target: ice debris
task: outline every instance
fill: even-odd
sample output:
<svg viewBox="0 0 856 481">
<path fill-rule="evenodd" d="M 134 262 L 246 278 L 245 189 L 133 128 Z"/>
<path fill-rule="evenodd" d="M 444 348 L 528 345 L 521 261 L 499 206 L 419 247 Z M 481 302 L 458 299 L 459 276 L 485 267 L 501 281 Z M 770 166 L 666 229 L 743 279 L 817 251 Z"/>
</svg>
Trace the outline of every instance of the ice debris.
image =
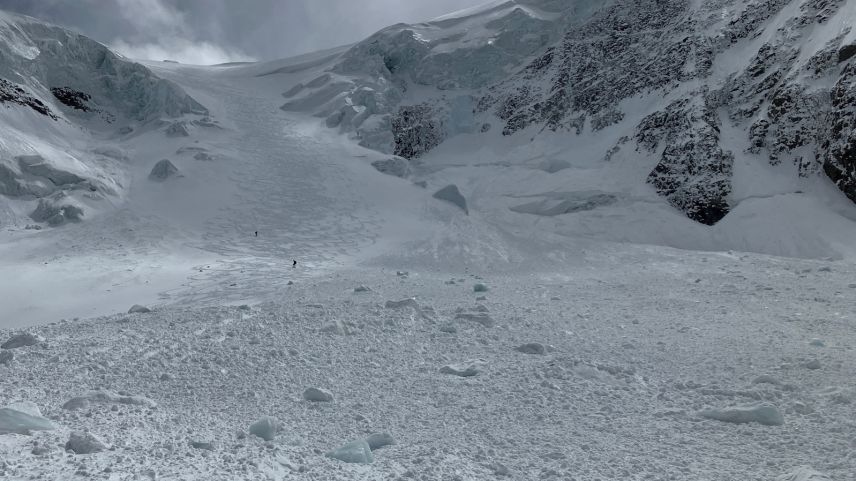
<svg viewBox="0 0 856 481">
<path fill-rule="evenodd" d="M 202 450 L 213 451 L 215 450 L 215 446 L 213 442 L 201 441 L 191 441 L 190 444 L 192 448 Z"/>
<path fill-rule="evenodd" d="M 106 450 L 107 446 L 99 439 L 89 432 L 85 433 L 73 432 L 65 445 L 65 449 L 76 454 L 90 454 L 100 452 Z"/>
<path fill-rule="evenodd" d="M 7 434 L 22 434 L 27 435 L 34 431 L 52 430 L 56 428 L 51 421 L 41 416 L 37 406 L 30 403 L 9 405 L 8 407 L 0 408 L 0 435 Z"/>
<path fill-rule="evenodd" d="M 1 345 L 0 348 L 5 349 L 13 349 L 32 346 L 38 344 L 42 339 L 39 337 L 27 332 L 14 335 Z"/>
<path fill-rule="evenodd" d="M 725 408 L 713 408 L 704 410 L 699 413 L 704 418 L 731 423 L 742 424 L 755 422 L 767 426 L 779 426 L 784 424 L 784 418 L 778 408 L 770 404 L 759 404 L 761 405 Z"/>
<path fill-rule="evenodd" d="M 495 326 L 495 322 L 487 313 L 481 312 L 476 313 L 459 313 L 455 316 L 457 320 L 463 320 L 468 321 L 475 322 L 483 326 L 483 327 L 490 328 Z"/>
<path fill-rule="evenodd" d="M 164 181 L 178 174 L 179 170 L 172 162 L 167 159 L 163 159 L 158 162 L 155 165 L 152 169 L 149 175 L 149 180 L 160 182 Z"/>
<path fill-rule="evenodd" d="M 808 466 L 800 466 L 787 473 L 777 477 L 775 481 L 830 481 L 831 479 L 826 475 L 815 470 Z"/>
<path fill-rule="evenodd" d="M 152 311 L 148 308 L 144 306 L 137 304 L 135 305 L 134 305 L 129 309 L 128 313 L 148 313 Z"/>
<path fill-rule="evenodd" d="M 157 406 L 156 402 L 145 397 L 139 396 L 123 395 L 104 390 L 91 391 L 83 395 L 72 398 L 63 405 L 63 409 L 68 410 L 72 410 L 87 409 L 91 403 L 132 405 L 152 408 Z"/>
<path fill-rule="evenodd" d="M 481 372 L 481 368 L 485 365 L 485 362 L 480 360 L 475 360 L 459 364 L 452 364 L 444 366 L 440 369 L 440 373 L 464 377 L 472 377 L 477 375 Z"/>
<path fill-rule="evenodd" d="M 250 426 L 249 429 L 250 434 L 254 435 L 268 441 L 273 440 L 279 430 L 279 422 L 274 418 L 268 416 L 264 416 Z"/>
<path fill-rule="evenodd" d="M 370 445 L 364 440 L 359 440 L 347 444 L 326 454 L 330 458 L 339 460 L 347 463 L 362 464 L 370 464 L 374 461 Z"/>
<path fill-rule="evenodd" d="M 399 309 L 408 308 L 419 309 L 419 306 L 416 300 L 411 298 L 398 301 L 386 301 L 385 307 L 389 309 Z"/>
<path fill-rule="evenodd" d="M 394 158 L 374 161 L 371 165 L 379 172 L 396 177 L 405 178 L 409 176 L 411 172 L 410 164 L 407 160 L 401 157 L 392 157 Z"/>
<path fill-rule="evenodd" d="M 318 388 L 310 387 L 303 392 L 303 398 L 308 401 L 315 402 L 333 402 L 333 395 L 328 391 Z"/>
<path fill-rule="evenodd" d="M 388 433 L 384 432 L 382 433 L 375 433 L 369 436 L 365 440 L 371 450 L 376 450 L 386 446 L 396 444 L 396 442 L 392 436 Z"/>
<path fill-rule="evenodd" d="M 537 343 L 528 343 L 520 346 L 516 348 L 517 351 L 525 354 L 538 355 L 542 355 L 546 354 L 546 348 L 543 344 Z"/>
<path fill-rule="evenodd" d="M 467 201 L 456 185 L 452 184 L 445 187 L 437 191 L 433 196 L 434 198 L 448 202 L 460 208 L 468 215 Z"/>
</svg>

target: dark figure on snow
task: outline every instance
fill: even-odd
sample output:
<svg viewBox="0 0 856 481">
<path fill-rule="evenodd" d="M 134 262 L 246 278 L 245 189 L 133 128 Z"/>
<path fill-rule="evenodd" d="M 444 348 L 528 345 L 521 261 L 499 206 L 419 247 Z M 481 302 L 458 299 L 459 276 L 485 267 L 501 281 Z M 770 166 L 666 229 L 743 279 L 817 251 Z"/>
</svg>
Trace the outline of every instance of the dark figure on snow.
<svg viewBox="0 0 856 481">
<path fill-rule="evenodd" d="M 255 237 L 258 237 L 258 231 L 255 231 Z"/>
<path fill-rule="evenodd" d="M 293 260 L 293 264 L 292 266 L 294 269 L 297 265 L 297 261 L 295 260 Z"/>
</svg>

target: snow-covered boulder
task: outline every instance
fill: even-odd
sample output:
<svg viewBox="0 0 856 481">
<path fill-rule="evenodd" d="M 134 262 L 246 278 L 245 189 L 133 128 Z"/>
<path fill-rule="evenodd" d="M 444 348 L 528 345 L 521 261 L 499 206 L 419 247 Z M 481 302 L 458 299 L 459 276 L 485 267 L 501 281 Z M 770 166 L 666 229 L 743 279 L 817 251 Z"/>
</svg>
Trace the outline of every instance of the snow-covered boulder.
<svg viewBox="0 0 856 481">
<path fill-rule="evenodd" d="M 149 313 L 152 311 L 147 307 L 142 305 L 136 304 L 135 303 L 128 311 L 129 314 L 134 314 L 136 313 L 141 314 L 145 313 Z"/>
<path fill-rule="evenodd" d="M 275 418 L 268 416 L 264 416 L 249 426 L 249 433 L 267 441 L 273 440 L 276 436 L 280 429 L 280 424 Z"/>
<path fill-rule="evenodd" d="M 12 336 L 0 346 L 0 349 L 14 349 L 24 347 L 34 346 L 43 340 L 41 337 L 28 332 L 23 332 Z"/>
<path fill-rule="evenodd" d="M 724 408 L 712 408 L 703 410 L 699 413 L 702 417 L 729 423 L 742 424 L 753 422 L 768 426 L 779 426 L 784 424 L 784 417 L 777 407 L 769 404 L 762 404 L 758 405 Z"/>
<path fill-rule="evenodd" d="M 323 389 L 311 387 L 306 389 L 303 393 L 303 398 L 308 401 L 315 402 L 333 402 L 333 395 L 328 391 Z"/>
<path fill-rule="evenodd" d="M 64 195 L 60 195 L 47 199 L 40 199 L 36 208 L 30 215 L 31 219 L 37 222 L 44 222 L 53 227 L 57 227 L 69 222 L 79 222 L 83 220 L 84 212 L 82 208 L 75 203 L 68 197 Z"/>
<path fill-rule="evenodd" d="M 809 466 L 800 466 L 784 474 L 777 477 L 775 481 L 831 481 L 830 477 L 822 473 L 815 470 Z"/>
<path fill-rule="evenodd" d="M 19 166 L 22 172 L 33 176 L 47 178 L 54 186 L 65 186 L 83 183 L 86 179 L 76 174 L 55 167 L 46 161 L 46 159 L 40 155 L 25 155 L 16 157 Z"/>
<path fill-rule="evenodd" d="M 496 324 L 494 320 L 488 313 L 482 312 L 463 312 L 456 314 L 455 319 L 460 320 L 477 323 L 486 328 L 493 328 Z"/>
<path fill-rule="evenodd" d="M 165 130 L 165 134 L 169 137 L 186 137 L 190 136 L 189 128 L 187 122 L 182 121 L 178 121 L 170 124 Z"/>
<path fill-rule="evenodd" d="M 168 179 L 179 175 L 179 170 L 169 159 L 162 159 L 154 165 L 149 175 L 149 179 L 156 182 L 162 182 Z"/>
<path fill-rule="evenodd" d="M 526 354 L 535 355 L 545 355 L 547 351 L 545 346 L 540 343 L 528 343 L 517 347 L 515 350 L 522 353 Z"/>
<path fill-rule="evenodd" d="M 215 451 L 216 447 L 215 443 L 207 441 L 191 441 L 190 444 L 192 448 L 200 450 L 211 451 Z"/>
<path fill-rule="evenodd" d="M 432 194 L 434 198 L 448 202 L 458 207 L 468 214 L 468 210 L 466 198 L 461 193 L 456 185 L 452 184 L 445 187 Z"/>
<path fill-rule="evenodd" d="M 354 441 L 327 453 L 326 456 L 343 462 L 357 464 L 369 464 L 373 463 L 374 459 L 371 448 L 367 442 L 363 440 Z"/>
<path fill-rule="evenodd" d="M 26 404 L 12 405 L 0 409 L 0 435 L 7 434 L 29 434 L 33 431 L 53 430 L 55 427 L 51 421 L 43 417 L 36 406 L 29 403 Z"/>
<path fill-rule="evenodd" d="M 810 370 L 818 370 L 822 368 L 822 366 L 821 362 L 817 359 L 813 359 L 805 363 L 804 362 L 804 367 Z"/>
<path fill-rule="evenodd" d="M 399 157 L 393 157 L 393 158 L 375 161 L 371 165 L 379 172 L 396 177 L 405 178 L 409 176 L 411 172 L 410 164 L 406 159 Z"/>
<path fill-rule="evenodd" d="M 395 440 L 391 434 L 385 432 L 381 433 L 376 433 L 369 436 L 365 439 L 366 442 L 369 446 L 372 451 L 383 448 L 383 447 L 396 444 Z"/>
<path fill-rule="evenodd" d="M 72 398 L 63 405 L 63 409 L 70 410 L 87 409 L 92 403 L 109 404 L 120 404 L 147 407 L 152 408 L 157 406 L 156 402 L 146 397 L 120 394 L 105 390 L 97 390 Z"/>
<path fill-rule="evenodd" d="M 618 201 L 618 196 L 609 193 L 599 192 L 554 192 L 538 195 L 539 200 L 516 206 L 511 206 L 510 210 L 520 213 L 549 217 L 588 211 L 614 204 Z"/>
<path fill-rule="evenodd" d="M 385 308 L 390 309 L 404 309 L 408 308 L 418 310 L 419 306 L 418 302 L 413 298 L 409 298 L 398 301 L 394 301 L 390 300 L 385 303 Z"/>
<path fill-rule="evenodd" d="M 104 451 L 108 449 L 107 445 L 96 436 L 88 432 L 72 432 L 69 438 L 65 445 L 65 449 L 79 455 L 83 455 L 96 453 Z"/>
<path fill-rule="evenodd" d="M 440 373 L 452 375 L 460 377 L 473 377 L 479 374 L 485 365 L 486 363 L 480 359 L 458 364 L 452 364 L 444 366 L 440 369 Z"/>
</svg>

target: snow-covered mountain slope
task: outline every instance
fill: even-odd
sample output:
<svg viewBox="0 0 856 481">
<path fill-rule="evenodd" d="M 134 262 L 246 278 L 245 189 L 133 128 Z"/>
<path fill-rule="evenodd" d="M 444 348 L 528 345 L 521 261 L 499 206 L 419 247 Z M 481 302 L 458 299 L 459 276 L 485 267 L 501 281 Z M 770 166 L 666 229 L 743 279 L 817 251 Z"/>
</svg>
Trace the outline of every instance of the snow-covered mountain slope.
<svg viewBox="0 0 856 481">
<path fill-rule="evenodd" d="M 141 65 L 118 56 L 102 45 L 81 35 L 31 18 L 0 12 L 0 101 L 2 105 L 0 154 L 0 225 L 43 224 L 54 226 L 70 221 L 79 221 L 93 212 L 111 209 L 106 205 L 120 202 L 126 191 L 128 163 L 135 161 L 114 145 L 116 140 L 136 136 L 138 131 L 156 128 L 160 124 L 186 115 L 201 118 L 207 115 L 206 109 L 173 83 L 159 78 Z"/>
<path fill-rule="evenodd" d="M 730 112 L 746 102 L 726 99 L 721 85 L 749 84 L 744 72 L 765 46 L 779 38 L 801 47 L 801 57 L 814 58 L 814 49 L 839 52 L 827 37 L 852 17 L 853 6 L 834 2 L 815 10 L 806 2 L 755 3 L 663 2 L 614 3 L 537 1 L 494 3 L 413 26 L 395 25 L 356 45 L 266 63 L 197 67 L 155 61 L 132 63 L 83 37 L 25 17 L 4 15 L 3 70 L 7 75 L 0 145 L 0 214 L 2 258 L 31 281 L 0 280 L 0 289 L 14 299 L 16 324 L 44 317 L 112 312 L 137 296 L 147 302 L 199 302 L 246 301 L 246 285 L 262 300 L 278 292 L 289 279 L 271 274 L 300 257 L 300 273 L 357 264 L 421 266 L 434 269 L 479 265 L 505 271 L 523 263 L 549 268 L 606 242 L 647 244 L 698 250 L 733 250 L 812 258 L 853 257 L 856 209 L 820 169 L 801 169 L 791 162 L 770 163 L 772 123 L 760 148 L 750 146 L 750 122 L 733 120 Z M 686 27 L 641 28 L 698 14 L 693 32 L 711 38 L 750 28 L 712 52 L 706 77 L 691 69 L 669 84 L 655 82 L 657 67 L 678 61 L 667 55 Z M 563 72 L 578 76 L 565 90 L 580 100 L 602 81 L 626 78 L 601 94 L 588 113 L 568 103 L 552 117 L 534 113 L 546 104 L 537 100 L 562 84 Z M 823 98 L 850 62 L 845 48 L 824 64 L 823 76 L 799 76 Z M 602 53 L 573 57 L 575 42 L 612 40 L 599 48 L 616 56 L 612 64 L 595 63 Z M 731 212 L 711 228 L 684 215 L 670 204 L 678 204 L 699 220 L 712 222 L 726 209 Z M 59 230 L 26 230 L 81 219 Z M 649 77 L 645 87 L 632 87 L 644 70 Z M 658 191 L 667 184 L 678 189 L 665 199 Z M 85 280 L 69 286 L 64 280 L 69 274 Z M 634 57 L 633 48 L 657 62 Z M 518 114 L 529 119 L 513 129 Z M 46 303 L 42 290 L 54 293 Z"/>
<path fill-rule="evenodd" d="M 549 132 L 580 137 L 583 144 L 607 142 L 596 151 L 586 152 L 605 162 L 630 161 L 647 166 L 646 184 L 693 220 L 713 226 L 747 199 L 785 193 L 790 184 L 744 191 L 746 173 L 756 174 L 767 164 L 813 185 L 818 175 L 830 180 L 846 195 L 856 201 L 853 148 L 853 89 L 856 5 L 839 0 L 633 0 L 612 2 L 558 1 L 499 2 L 423 24 L 393 26 L 356 45 L 331 62 L 327 71 L 286 92 L 285 110 L 308 111 L 326 118 L 327 125 L 352 134 L 365 146 L 414 160 L 452 136 L 498 129 L 505 135 L 539 139 Z M 561 161 L 574 161 L 572 151 Z"/>
</svg>

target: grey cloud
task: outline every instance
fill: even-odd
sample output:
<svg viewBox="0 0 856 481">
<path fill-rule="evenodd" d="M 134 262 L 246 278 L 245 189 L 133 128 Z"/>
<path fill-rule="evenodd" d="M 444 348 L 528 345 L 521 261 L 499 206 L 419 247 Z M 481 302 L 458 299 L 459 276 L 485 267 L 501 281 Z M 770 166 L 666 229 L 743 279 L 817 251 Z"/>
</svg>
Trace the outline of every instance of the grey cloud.
<svg viewBox="0 0 856 481">
<path fill-rule="evenodd" d="M 355 42 L 386 26 L 396 23 L 424 21 L 446 13 L 479 4 L 482 0 L 139 0 L 0 0 L 0 8 L 30 15 L 74 29 L 114 48 L 129 57 L 178 60 L 182 62 L 203 64 L 254 59 L 274 59 Z"/>
</svg>

